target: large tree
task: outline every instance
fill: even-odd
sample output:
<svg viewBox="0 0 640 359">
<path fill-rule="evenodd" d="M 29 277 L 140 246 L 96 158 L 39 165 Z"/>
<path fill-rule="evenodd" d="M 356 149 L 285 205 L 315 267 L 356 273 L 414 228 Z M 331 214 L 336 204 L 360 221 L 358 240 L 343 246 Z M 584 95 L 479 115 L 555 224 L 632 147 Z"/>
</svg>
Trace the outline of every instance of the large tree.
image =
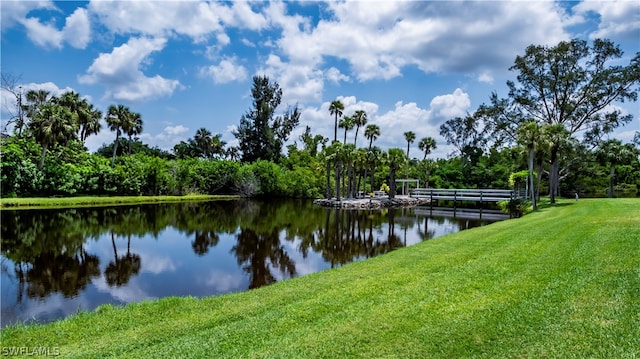
<svg viewBox="0 0 640 359">
<path fill-rule="evenodd" d="M 636 101 L 638 96 L 635 86 L 640 82 L 640 53 L 636 53 L 628 65 L 624 66 L 620 64 L 623 53 L 618 46 L 608 40 L 595 39 L 591 46 L 584 40 L 575 39 L 570 41 L 563 41 L 555 46 L 530 45 L 523 56 L 517 56 L 514 65 L 509 69 L 517 72 L 517 83 L 508 80 L 509 98 L 517 111 L 518 118 L 523 119 L 531 118 L 541 124 L 563 126 L 566 130 L 567 136 L 573 136 L 580 131 L 606 133 L 612 132 L 615 128 L 631 121 L 632 114 L 624 115 L 619 108 L 611 105 L 615 101 Z M 552 146 L 550 155 L 552 159 L 550 177 L 551 201 L 555 203 L 554 190 L 558 188 L 559 173 L 558 154 L 559 146 Z"/>
<path fill-rule="evenodd" d="M 239 146 L 242 152 L 242 162 L 252 162 L 259 159 L 279 161 L 284 143 L 293 129 L 299 124 L 300 113 L 296 105 L 293 110 L 288 110 L 281 116 L 275 116 L 276 108 L 281 104 L 282 92 L 277 82 L 271 82 L 267 76 L 254 76 L 251 93 L 253 100 L 253 108 L 241 117 L 239 128 L 233 133 L 239 141 Z"/>
</svg>

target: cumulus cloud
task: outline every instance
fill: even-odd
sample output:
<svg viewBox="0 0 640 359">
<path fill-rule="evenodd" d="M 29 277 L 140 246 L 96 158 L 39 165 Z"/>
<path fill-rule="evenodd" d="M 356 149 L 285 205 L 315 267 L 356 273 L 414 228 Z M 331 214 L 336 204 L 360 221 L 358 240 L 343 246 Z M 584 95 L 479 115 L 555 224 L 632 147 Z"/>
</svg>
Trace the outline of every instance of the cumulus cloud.
<svg viewBox="0 0 640 359">
<path fill-rule="evenodd" d="M 161 133 L 154 134 L 148 133 L 144 133 L 139 136 L 141 140 L 145 143 L 153 144 L 153 146 L 158 146 L 161 150 L 169 151 L 173 149 L 173 147 L 181 141 L 185 141 L 188 137 L 189 128 L 181 125 L 171 125 L 165 127 Z"/>
<path fill-rule="evenodd" d="M 179 81 L 166 79 L 158 75 L 149 78 L 141 71 L 141 67 L 150 62 L 149 54 L 162 50 L 166 43 L 166 39 L 160 38 L 131 38 L 127 43 L 113 49 L 112 53 L 103 53 L 99 55 L 88 69 L 86 74 L 79 77 L 79 82 L 85 84 L 103 84 L 107 89 L 106 97 L 118 100 L 136 101 L 146 99 L 170 95 L 180 86 Z"/>
<path fill-rule="evenodd" d="M 610 38 L 616 36 L 625 37 L 637 40 L 640 36 L 640 2 L 636 1 L 619 0 L 617 1 L 582 1 L 572 8 L 578 16 L 585 17 L 590 13 L 598 14 L 600 19 L 598 29 L 588 36 L 593 39 L 598 38 Z"/>
<path fill-rule="evenodd" d="M 36 9 L 44 9 L 57 10 L 49 2 L 34 2 L 32 7 L 27 7 L 23 5 L 16 5 L 30 2 L 9 2 L 7 20 L 11 24 L 18 22 L 23 25 L 27 31 L 27 35 L 29 39 L 39 46 L 59 49 L 63 47 L 65 41 L 75 48 L 84 49 L 90 41 L 90 23 L 86 9 L 79 8 L 66 18 L 64 27 L 59 31 L 54 21 L 43 22 L 39 17 L 26 17 L 30 11 Z M 3 22 L 5 19 L 5 6 L 3 2 Z"/>
<path fill-rule="evenodd" d="M 293 105 L 300 101 L 319 101 L 322 96 L 323 84 L 324 86 L 322 70 L 315 69 L 311 66 L 303 64 L 282 61 L 278 55 L 271 54 L 265 62 L 266 66 L 257 70 L 258 74 L 264 74 L 277 82 L 283 90 L 283 95 L 282 104 L 287 105 Z"/>
<path fill-rule="evenodd" d="M 52 1 L 3 1 L 1 6 L 3 11 L 0 11 L 1 27 L 2 31 L 22 22 L 32 10 L 40 9 L 55 10 L 56 8 Z"/>
<path fill-rule="evenodd" d="M 219 64 L 200 69 L 200 73 L 202 76 L 211 77 L 215 83 L 220 84 L 238 81 L 244 81 L 247 77 L 247 71 L 244 66 L 237 64 L 237 58 L 228 58 L 220 61 Z"/>
</svg>

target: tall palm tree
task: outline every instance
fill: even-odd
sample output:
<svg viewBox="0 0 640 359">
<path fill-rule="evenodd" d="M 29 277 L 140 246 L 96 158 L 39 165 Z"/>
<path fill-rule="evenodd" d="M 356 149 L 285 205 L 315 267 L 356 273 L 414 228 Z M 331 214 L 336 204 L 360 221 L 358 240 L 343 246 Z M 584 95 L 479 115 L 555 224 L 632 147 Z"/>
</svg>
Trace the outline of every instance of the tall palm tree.
<svg viewBox="0 0 640 359">
<path fill-rule="evenodd" d="M 133 121 L 133 113 L 129 109 L 129 108 L 123 105 L 111 105 L 108 109 L 105 119 L 110 130 L 116 132 L 116 138 L 114 142 L 114 146 L 112 160 L 112 167 L 114 164 L 118 145 L 120 137 L 123 133 L 127 133 L 132 126 L 130 125 Z"/>
<path fill-rule="evenodd" d="M 409 162 L 410 156 L 409 158 L 410 144 L 415 141 L 416 135 L 413 131 L 408 131 L 404 133 L 405 140 L 407 141 L 407 147 L 406 156 L 407 160 L 405 170 L 405 179 L 408 180 Z M 403 193 L 404 195 L 405 184 L 404 182 L 403 185 Z"/>
<path fill-rule="evenodd" d="M 415 133 L 411 131 L 408 131 L 404 133 L 405 140 L 407 141 L 407 149 L 406 154 L 407 158 L 411 158 L 409 156 L 410 144 L 414 142 L 416 137 Z"/>
<path fill-rule="evenodd" d="M 343 144 L 346 144 L 346 140 L 347 132 L 352 129 L 354 128 L 355 124 L 353 118 L 349 116 L 345 116 L 340 120 L 339 125 L 339 127 L 344 129 L 345 130 Z"/>
<path fill-rule="evenodd" d="M 374 124 L 370 124 L 365 128 L 365 132 L 364 133 L 365 137 L 369 139 L 370 143 L 368 149 L 371 150 L 373 141 L 379 137 L 381 133 L 380 130 L 379 126 L 378 126 Z"/>
<path fill-rule="evenodd" d="M 25 94 L 25 99 L 26 103 L 22 102 L 20 97 L 20 103 L 21 109 L 29 119 L 33 120 L 36 116 L 38 112 L 40 107 L 47 103 L 50 98 L 50 92 L 45 90 L 30 90 Z M 22 130 L 25 124 L 23 120 L 18 126 L 18 137 L 22 137 Z"/>
<path fill-rule="evenodd" d="M 94 108 L 92 104 L 86 102 L 82 115 L 79 119 L 80 131 L 80 140 L 84 143 L 87 137 L 91 135 L 97 135 L 100 131 L 102 127 L 100 120 L 102 117 L 102 112 Z"/>
<path fill-rule="evenodd" d="M 65 144 L 75 136 L 76 125 L 72 113 L 65 107 L 52 102 L 47 102 L 38 109 L 29 125 L 29 129 L 35 138 L 42 146 L 42 152 L 39 164 L 40 169 L 43 167 L 46 154 L 49 147 L 59 144 Z"/>
<path fill-rule="evenodd" d="M 337 141 L 338 118 L 339 117 L 343 116 L 344 106 L 342 102 L 338 100 L 334 100 L 330 105 L 329 108 L 330 114 L 335 116 L 334 129 L 334 141 Z"/>
<path fill-rule="evenodd" d="M 429 184 L 429 179 L 431 171 L 434 167 L 435 162 L 426 160 L 426 157 L 430 154 L 432 150 L 437 148 L 436 141 L 431 137 L 425 137 L 420 140 L 418 145 L 419 149 L 424 152 L 423 163 L 425 170 L 425 188 L 428 188 Z"/>
<path fill-rule="evenodd" d="M 197 146 L 202 152 L 207 159 L 210 155 L 212 142 L 211 141 L 211 135 L 212 135 L 210 131 L 203 127 L 197 130 L 194 139 Z"/>
<path fill-rule="evenodd" d="M 128 135 L 128 141 L 129 145 L 128 152 L 130 156 L 132 149 L 132 137 L 139 135 L 143 129 L 143 121 L 139 113 L 131 113 L 129 120 L 125 122 L 125 126 L 123 128 L 124 132 Z"/>
<path fill-rule="evenodd" d="M 89 103 L 86 99 L 81 99 L 79 94 L 73 91 L 64 92 L 56 101 L 61 105 L 67 107 L 76 118 L 78 137 L 83 143 L 89 135 L 98 133 L 101 129 L 100 118 L 102 117 L 102 113 L 98 110 L 94 109 L 93 105 Z"/>
<path fill-rule="evenodd" d="M 520 126 L 521 127 L 517 130 L 518 142 L 527 148 L 527 159 L 529 174 L 529 182 L 530 194 L 532 202 L 533 210 L 537 212 L 537 207 L 536 194 L 534 182 L 534 161 L 537 144 L 541 131 L 540 127 L 536 121 L 529 121 Z"/>
<path fill-rule="evenodd" d="M 387 153 L 387 159 L 390 171 L 389 185 L 390 189 L 389 194 L 389 198 L 391 199 L 395 198 L 396 190 L 396 173 L 402 164 L 406 159 L 405 155 L 400 148 L 390 148 Z"/>
<path fill-rule="evenodd" d="M 420 141 L 418 145 L 419 149 L 423 151 L 424 155 L 423 160 L 425 160 L 428 154 L 429 155 L 430 154 L 432 150 L 437 148 L 436 141 L 431 137 L 425 137 L 420 140 Z"/>
<path fill-rule="evenodd" d="M 365 125 L 367 122 L 367 115 L 365 111 L 363 110 L 357 110 L 354 115 L 353 118 L 354 123 L 356 127 L 356 131 L 354 139 L 354 144 L 357 147 L 356 141 L 357 142 L 358 131 L 360 127 Z"/>
</svg>

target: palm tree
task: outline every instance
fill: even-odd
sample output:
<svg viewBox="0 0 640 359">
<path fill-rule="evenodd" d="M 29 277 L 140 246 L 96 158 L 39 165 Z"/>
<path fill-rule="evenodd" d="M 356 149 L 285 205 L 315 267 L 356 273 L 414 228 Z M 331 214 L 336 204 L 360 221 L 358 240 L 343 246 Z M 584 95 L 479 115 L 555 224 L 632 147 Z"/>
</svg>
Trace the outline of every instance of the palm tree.
<svg viewBox="0 0 640 359">
<path fill-rule="evenodd" d="M 197 130 L 194 139 L 197 146 L 202 152 L 207 159 L 210 155 L 212 142 L 211 141 L 211 132 L 204 127 Z"/>
<path fill-rule="evenodd" d="M 429 155 L 430 154 L 432 150 L 437 148 L 436 141 L 431 137 L 425 137 L 420 140 L 418 146 L 420 150 L 424 151 L 424 155 L 423 160 L 425 160 L 428 154 Z"/>
<path fill-rule="evenodd" d="M 25 96 L 26 104 L 21 101 L 21 96 L 19 102 L 21 107 L 21 111 L 23 111 L 29 119 L 33 120 L 36 116 L 38 112 L 40 107 L 47 103 L 50 98 L 50 92 L 45 90 L 29 90 Z M 24 119 L 18 125 L 18 137 L 22 137 L 22 131 L 24 124 Z"/>
<path fill-rule="evenodd" d="M 222 155 L 224 151 L 224 147 L 226 144 L 226 142 L 221 140 L 221 134 L 217 134 L 211 138 L 211 155 Z"/>
<path fill-rule="evenodd" d="M 76 126 L 73 116 L 67 108 L 51 102 L 48 102 L 39 107 L 38 111 L 34 113 L 32 120 L 29 124 L 30 129 L 37 142 L 41 143 L 42 149 L 41 158 L 39 164 L 40 170 L 43 167 L 46 154 L 48 148 L 61 143 L 65 144 L 74 137 Z"/>
<path fill-rule="evenodd" d="M 431 171 L 434 167 L 433 165 L 433 161 L 427 163 L 426 157 L 430 154 L 432 150 L 437 148 L 436 141 L 431 137 L 425 137 L 420 140 L 418 145 L 419 149 L 423 151 L 424 153 L 423 161 L 426 175 L 425 180 L 425 188 L 428 188 L 429 184 L 429 179 Z"/>
<path fill-rule="evenodd" d="M 387 162 L 389 166 L 390 171 L 389 184 L 390 189 L 389 194 L 389 198 L 391 199 L 395 198 L 396 188 L 396 174 L 397 170 L 402 164 L 406 158 L 404 152 L 399 148 L 390 148 L 387 153 Z"/>
<path fill-rule="evenodd" d="M 132 149 L 132 136 L 136 136 L 142 132 L 143 126 L 143 122 L 139 113 L 131 113 L 129 120 L 125 122 L 125 126 L 123 128 L 124 132 L 128 135 L 128 141 L 129 145 L 128 152 L 130 156 Z"/>
<path fill-rule="evenodd" d="M 334 129 L 334 141 L 337 141 L 338 118 L 339 117 L 343 116 L 344 106 L 341 101 L 337 100 L 335 100 L 330 104 L 329 108 L 330 114 L 335 116 Z"/>
<path fill-rule="evenodd" d="M 529 186 L 533 209 L 535 211 L 537 211 L 536 193 L 534 183 L 534 162 L 536 149 L 541 130 L 540 127 L 536 121 L 529 121 L 521 126 L 517 131 L 518 138 L 518 142 L 526 147 L 527 151 L 529 178 Z"/>
<path fill-rule="evenodd" d="M 356 131 L 354 139 L 354 144 L 357 148 L 356 140 L 357 142 L 358 131 L 360 127 L 365 125 L 367 122 L 367 115 L 365 111 L 361 110 L 357 110 L 354 115 L 353 118 L 354 123 L 356 127 Z"/>
<path fill-rule="evenodd" d="M 100 131 L 102 127 L 100 120 L 102 117 L 102 112 L 94 108 L 92 104 L 87 103 L 82 113 L 83 115 L 79 118 L 80 132 L 80 140 L 84 143 L 87 137 L 91 135 L 97 135 Z"/>
<path fill-rule="evenodd" d="M 410 144 L 414 142 L 416 137 L 415 133 L 411 131 L 408 131 L 404 133 L 405 140 L 407 141 L 407 146 L 406 157 L 408 161 L 410 158 L 409 156 Z M 406 162 L 405 175 L 405 179 L 408 180 L 409 161 Z M 405 183 L 403 183 L 403 195 L 404 193 Z"/>
<path fill-rule="evenodd" d="M 105 119 L 108 125 L 110 130 L 116 132 L 116 138 L 114 142 L 114 146 L 112 160 L 112 166 L 114 165 L 117 149 L 120 137 L 123 132 L 128 134 L 129 130 L 134 125 L 130 125 L 134 122 L 133 118 L 134 114 L 130 111 L 128 107 L 121 105 L 111 105 L 108 110 Z"/>
<path fill-rule="evenodd" d="M 407 141 L 407 146 L 406 157 L 409 158 L 411 158 L 409 156 L 410 144 L 413 143 L 416 137 L 415 133 L 411 131 L 408 131 L 404 133 L 405 140 Z"/>
<path fill-rule="evenodd" d="M 339 125 L 339 127 L 344 129 L 345 130 L 343 144 L 346 144 L 346 140 L 347 132 L 352 129 L 354 128 L 355 124 L 353 118 L 349 116 L 345 116 L 340 120 Z"/>
<path fill-rule="evenodd" d="M 364 133 L 365 137 L 369 139 L 370 143 L 369 144 L 369 148 L 367 149 L 371 150 L 372 146 L 372 142 L 380 136 L 381 132 L 379 126 L 378 126 L 374 124 L 370 124 L 365 128 L 365 132 Z"/>
<path fill-rule="evenodd" d="M 75 117 L 78 128 L 77 130 L 79 139 L 84 143 L 87 137 L 92 134 L 96 134 L 101 130 L 100 118 L 102 117 L 102 113 L 98 110 L 94 109 L 93 105 L 89 103 L 86 99 L 80 99 L 79 94 L 73 91 L 69 91 L 64 93 L 57 101 L 60 105 L 67 107 Z"/>
</svg>

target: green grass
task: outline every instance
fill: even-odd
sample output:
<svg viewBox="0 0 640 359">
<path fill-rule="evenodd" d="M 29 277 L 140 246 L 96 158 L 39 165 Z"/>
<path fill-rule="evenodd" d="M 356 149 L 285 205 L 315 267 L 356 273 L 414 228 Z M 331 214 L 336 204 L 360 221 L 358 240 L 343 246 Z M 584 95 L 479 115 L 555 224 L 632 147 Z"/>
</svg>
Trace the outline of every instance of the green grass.
<svg viewBox="0 0 640 359">
<path fill-rule="evenodd" d="M 175 357 L 230 358 L 358 358 L 636 358 L 640 356 L 640 199 L 599 199 L 562 202 L 521 218 L 460 232 L 389 253 L 379 257 L 242 293 L 205 298 L 168 298 L 121 307 L 103 306 L 92 313 L 84 313 L 47 325 L 16 325 L 3 329 L 0 334 L 3 347 L 56 347 L 63 357 L 90 358 L 120 357 L 133 358 Z"/>
<path fill-rule="evenodd" d="M 123 196 L 101 197 L 92 196 L 76 197 L 27 198 L 0 198 L 0 208 L 7 209 L 46 208 L 56 207 L 57 208 L 87 206 L 97 206 L 150 203 L 165 202 L 196 201 L 201 201 L 219 199 L 225 199 L 238 198 L 238 196 L 202 195 L 187 195 L 183 196 Z"/>
</svg>

